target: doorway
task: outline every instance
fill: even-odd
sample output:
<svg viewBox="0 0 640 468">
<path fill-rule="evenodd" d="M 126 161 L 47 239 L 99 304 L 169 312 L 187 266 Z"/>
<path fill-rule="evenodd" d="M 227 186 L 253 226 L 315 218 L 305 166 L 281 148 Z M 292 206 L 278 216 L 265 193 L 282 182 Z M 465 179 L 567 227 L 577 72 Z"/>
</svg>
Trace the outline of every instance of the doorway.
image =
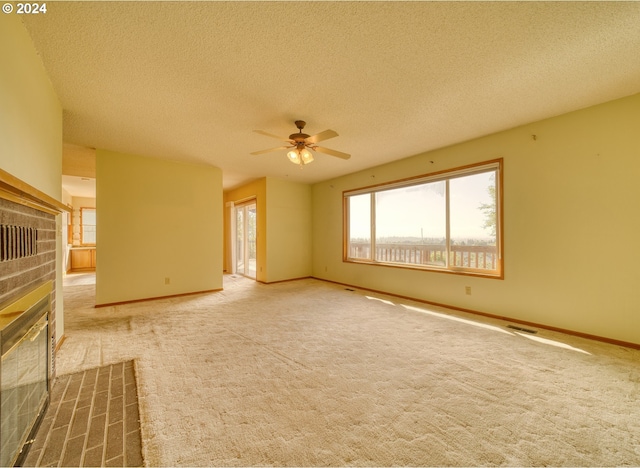
<svg viewBox="0 0 640 468">
<path fill-rule="evenodd" d="M 256 227 L 256 202 L 254 200 L 235 206 L 235 272 L 251 278 L 256 279 Z"/>
</svg>

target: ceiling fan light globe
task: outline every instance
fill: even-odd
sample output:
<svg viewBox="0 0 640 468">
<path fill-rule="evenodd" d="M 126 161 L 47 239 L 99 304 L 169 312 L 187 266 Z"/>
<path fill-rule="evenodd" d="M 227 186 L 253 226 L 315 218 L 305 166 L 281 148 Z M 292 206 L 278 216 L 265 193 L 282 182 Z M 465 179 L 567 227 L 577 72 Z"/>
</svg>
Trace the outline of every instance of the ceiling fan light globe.
<svg viewBox="0 0 640 468">
<path fill-rule="evenodd" d="M 297 164 L 301 164 L 301 159 L 299 154 L 297 150 L 293 149 L 295 150 L 288 151 L 287 156 L 292 163 Z"/>
<path fill-rule="evenodd" d="M 314 161 L 313 155 L 312 154 L 309 150 L 305 149 L 304 149 L 300 152 L 300 156 L 304 164 L 308 164 Z"/>
</svg>

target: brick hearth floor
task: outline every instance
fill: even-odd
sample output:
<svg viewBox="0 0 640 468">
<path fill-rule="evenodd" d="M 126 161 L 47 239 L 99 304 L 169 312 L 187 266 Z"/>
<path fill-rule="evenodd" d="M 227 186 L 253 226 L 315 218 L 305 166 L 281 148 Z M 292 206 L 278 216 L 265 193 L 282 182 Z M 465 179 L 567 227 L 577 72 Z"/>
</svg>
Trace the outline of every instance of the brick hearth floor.
<svg viewBox="0 0 640 468">
<path fill-rule="evenodd" d="M 50 403 L 34 441 L 24 462 L 24 466 L 63 466 L 68 467 L 91 466 L 127 466 L 136 467 L 143 466 L 139 418 L 138 401 L 133 361 L 129 361 L 58 377 L 52 387 Z"/>
</svg>

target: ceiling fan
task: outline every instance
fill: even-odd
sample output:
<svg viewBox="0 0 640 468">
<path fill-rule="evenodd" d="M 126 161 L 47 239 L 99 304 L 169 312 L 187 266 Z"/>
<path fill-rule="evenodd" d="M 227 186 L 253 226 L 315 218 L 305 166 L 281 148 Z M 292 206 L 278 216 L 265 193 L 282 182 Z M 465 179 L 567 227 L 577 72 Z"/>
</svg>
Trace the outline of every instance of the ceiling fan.
<svg viewBox="0 0 640 468">
<path fill-rule="evenodd" d="M 254 130 L 254 132 L 280 140 L 288 143 L 288 145 L 249 153 L 253 155 L 259 155 L 264 153 L 286 149 L 292 149 L 286 155 L 292 163 L 302 166 L 311 163 L 314 159 L 312 154 L 309 149 L 323 153 L 343 159 L 350 159 L 350 155 L 342 152 L 318 146 L 315 144 L 321 141 L 339 136 L 336 131 L 331 130 L 327 130 L 312 136 L 302 132 L 307 122 L 299 120 L 294 123 L 300 132 L 291 134 L 288 138 L 280 137 L 261 130 Z"/>
</svg>

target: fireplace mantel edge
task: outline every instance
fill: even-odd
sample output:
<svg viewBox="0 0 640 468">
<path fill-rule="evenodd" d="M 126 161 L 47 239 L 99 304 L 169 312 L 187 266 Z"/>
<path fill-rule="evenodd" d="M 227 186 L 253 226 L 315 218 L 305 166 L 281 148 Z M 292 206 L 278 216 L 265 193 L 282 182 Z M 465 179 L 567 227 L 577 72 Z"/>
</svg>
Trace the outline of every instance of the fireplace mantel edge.
<svg viewBox="0 0 640 468">
<path fill-rule="evenodd" d="M 64 211 L 71 212 L 71 208 L 57 200 L 5 171 L 0 168 L 0 198 L 6 199 L 50 214 L 57 215 Z"/>
</svg>

